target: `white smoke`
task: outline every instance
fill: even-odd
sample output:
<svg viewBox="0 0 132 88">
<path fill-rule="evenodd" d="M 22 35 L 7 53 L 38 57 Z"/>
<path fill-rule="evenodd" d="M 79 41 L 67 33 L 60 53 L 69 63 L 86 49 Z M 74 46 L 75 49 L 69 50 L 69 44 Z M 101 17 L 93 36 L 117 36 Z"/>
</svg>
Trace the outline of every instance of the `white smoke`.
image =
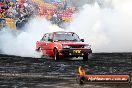
<svg viewBox="0 0 132 88">
<path fill-rule="evenodd" d="M 75 31 L 76 32 L 88 41 L 89 41 L 92 46 L 93 51 L 96 52 L 132 52 L 132 39 L 131 41 L 132 35 L 132 14 L 131 10 L 132 6 L 132 1 L 130 0 L 112 0 L 111 2 L 112 10 L 111 8 L 107 8 L 101 9 L 96 2 L 94 5 L 84 5 L 79 14 L 75 15 L 73 21 L 70 26 L 69 29 L 71 29 L 71 31 Z"/>
<path fill-rule="evenodd" d="M 45 33 L 52 32 L 52 31 L 56 31 L 61 30 L 55 26 L 52 26 L 45 18 L 41 18 L 37 17 L 35 19 L 34 17 L 24 29 L 26 29 L 20 33 L 19 32 L 16 36 L 16 34 L 13 30 L 9 29 L 6 29 L 0 32 L 0 51 L 1 49 L 2 53 L 7 54 L 20 56 L 31 57 L 40 57 L 40 54 L 36 52 L 35 51 L 36 45 L 36 41 L 39 41 Z M 50 30 L 49 28 L 50 26 Z"/>
<path fill-rule="evenodd" d="M 81 38 L 83 38 L 92 45 L 92 48 L 94 52 L 132 52 L 132 39 L 131 41 L 132 35 L 131 36 L 132 30 L 132 14 L 131 10 L 132 6 L 132 1 L 130 0 L 112 0 L 111 5 L 114 8 L 107 8 L 101 9 L 99 5 L 96 3 L 93 5 L 84 5 L 80 12 L 74 16 L 73 20 L 67 30 L 76 32 Z M 36 42 L 37 41 L 41 39 L 44 33 L 56 31 L 62 31 L 64 30 L 54 25 L 53 26 L 44 18 L 33 18 L 25 28 L 25 30 L 23 32 L 19 33 L 16 35 L 12 30 L 8 29 L 4 30 L 0 32 L 0 53 L 2 50 L 2 53 L 7 54 L 21 56 L 34 57 L 38 57 L 41 55 L 35 52 Z"/>
</svg>

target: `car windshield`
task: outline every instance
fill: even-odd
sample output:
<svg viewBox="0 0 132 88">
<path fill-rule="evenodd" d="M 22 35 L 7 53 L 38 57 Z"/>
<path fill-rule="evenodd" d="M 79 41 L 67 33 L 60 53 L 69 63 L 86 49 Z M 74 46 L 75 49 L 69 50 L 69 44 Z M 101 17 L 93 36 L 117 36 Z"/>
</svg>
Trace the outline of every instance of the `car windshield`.
<svg viewBox="0 0 132 88">
<path fill-rule="evenodd" d="M 74 33 L 56 33 L 54 36 L 54 40 L 63 41 L 80 41 L 80 40 L 78 35 Z"/>
</svg>

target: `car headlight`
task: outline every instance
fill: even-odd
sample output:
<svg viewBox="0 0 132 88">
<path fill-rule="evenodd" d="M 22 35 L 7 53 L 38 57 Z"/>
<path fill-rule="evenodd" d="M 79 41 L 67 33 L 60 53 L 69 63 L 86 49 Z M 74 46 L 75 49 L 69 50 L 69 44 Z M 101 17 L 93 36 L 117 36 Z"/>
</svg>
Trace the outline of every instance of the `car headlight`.
<svg viewBox="0 0 132 88">
<path fill-rule="evenodd" d="M 84 48 L 89 49 L 91 49 L 91 45 L 86 45 L 88 46 L 84 46 Z"/>
<path fill-rule="evenodd" d="M 62 46 L 62 48 L 70 48 L 70 46 L 66 45 L 67 46 Z"/>
</svg>

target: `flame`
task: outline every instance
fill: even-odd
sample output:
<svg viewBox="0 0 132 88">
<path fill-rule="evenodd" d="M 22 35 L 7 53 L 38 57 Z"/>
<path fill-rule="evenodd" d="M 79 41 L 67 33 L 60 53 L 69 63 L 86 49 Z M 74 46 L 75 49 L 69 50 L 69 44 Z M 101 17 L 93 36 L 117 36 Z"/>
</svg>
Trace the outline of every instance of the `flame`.
<svg viewBox="0 0 132 88">
<path fill-rule="evenodd" d="M 86 73 L 84 69 L 83 70 L 82 66 L 79 66 L 78 71 L 79 71 L 79 75 L 83 76 L 87 74 Z"/>
</svg>

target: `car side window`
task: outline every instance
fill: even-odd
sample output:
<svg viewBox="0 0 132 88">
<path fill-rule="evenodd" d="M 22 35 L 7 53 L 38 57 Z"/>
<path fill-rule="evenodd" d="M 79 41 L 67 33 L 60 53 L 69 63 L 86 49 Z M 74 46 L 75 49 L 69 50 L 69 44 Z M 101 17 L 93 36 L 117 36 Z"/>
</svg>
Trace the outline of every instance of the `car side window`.
<svg viewBox="0 0 132 88">
<path fill-rule="evenodd" d="M 46 33 L 41 40 L 41 41 L 45 41 L 46 39 Z"/>
<path fill-rule="evenodd" d="M 41 40 L 42 41 L 49 41 L 49 39 L 53 39 L 53 38 L 52 34 L 47 34 L 49 33 L 45 34 Z"/>
<path fill-rule="evenodd" d="M 49 34 L 49 38 L 47 39 L 53 39 L 53 35 L 51 34 Z"/>
<path fill-rule="evenodd" d="M 45 41 L 48 41 L 49 34 L 46 34 Z"/>
</svg>

